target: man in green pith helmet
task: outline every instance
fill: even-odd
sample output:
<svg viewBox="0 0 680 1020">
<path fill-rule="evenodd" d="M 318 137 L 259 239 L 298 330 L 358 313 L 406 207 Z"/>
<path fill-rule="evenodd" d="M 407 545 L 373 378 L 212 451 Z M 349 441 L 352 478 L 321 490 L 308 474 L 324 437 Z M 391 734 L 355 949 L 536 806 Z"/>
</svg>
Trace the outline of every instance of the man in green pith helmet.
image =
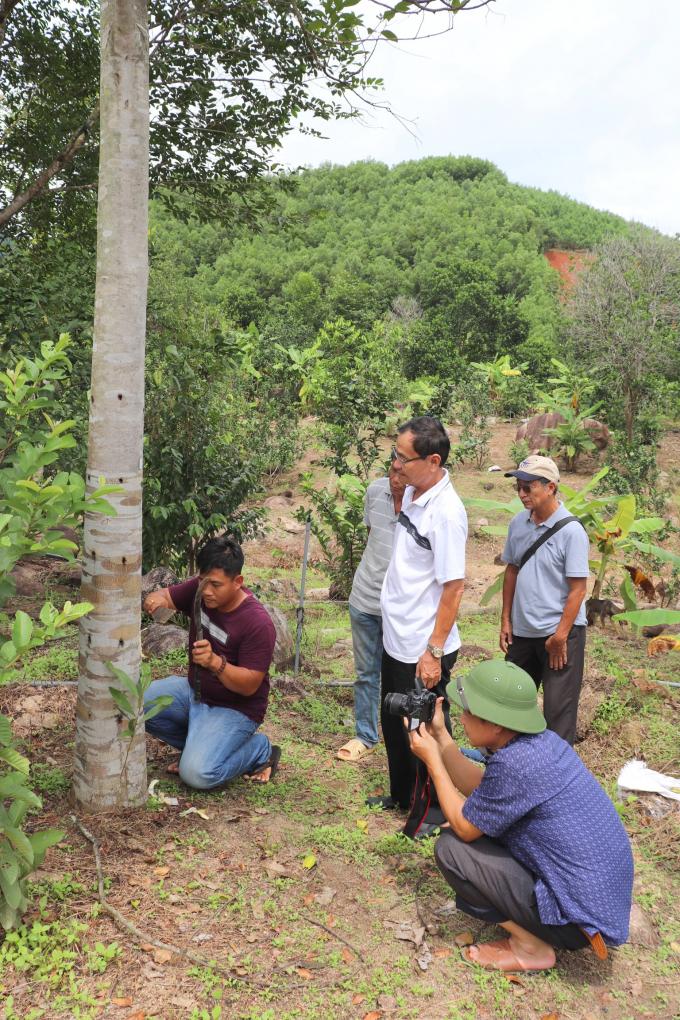
<svg viewBox="0 0 680 1020">
<path fill-rule="evenodd" d="M 538 706 L 534 680 L 514 663 L 492 660 L 477 664 L 466 676 L 457 676 L 446 688 L 451 703 L 462 708 L 461 722 L 469 743 L 486 751 L 486 766 L 482 769 L 463 755 L 446 729 L 440 698 L 432 722 L 408 734 L 414 754 L 426 764 L 449 825 L 437 841 L 434 854 L 441 872 L 456 892 L 456 906 L 467 914 L 503 927 L 510 937 L 465 948 L 467 961 L 506 972 L 544 970 L 556 965 L 555 949 L 576 950 L 590 945 L 601 959 L 607 955 L 606 945 L 617 946 L 627 941 L 633 877 L 633 861 L 628 837 L 610 799 L 570 745 L 548 728 Z"/>
</svg>

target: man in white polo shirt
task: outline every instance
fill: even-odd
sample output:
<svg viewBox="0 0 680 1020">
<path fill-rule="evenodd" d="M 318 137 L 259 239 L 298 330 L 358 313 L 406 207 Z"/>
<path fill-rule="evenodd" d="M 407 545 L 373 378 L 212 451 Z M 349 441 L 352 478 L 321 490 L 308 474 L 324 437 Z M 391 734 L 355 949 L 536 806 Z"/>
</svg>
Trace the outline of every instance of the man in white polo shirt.
<svg viewBox="0 0 680 1020">
<path fill-rule="evenodd" d="M 548 727 L 570 744 L 575 741 L 578 704 L 583 675 L 586 633 L 585 595 L 589 570 L 589 541 L 583 526 L 563 505 L 558 496 L 559 470 L 551 458 L 533 455 L 520 462 L 518 469 L 506 473 L 506 477 L 515 477 L 519 497 L 525 509 L 511 520 L 502 559 L 507 564 L 504 577 L 501 627 L 499 644 L 507 659 L 528 672 L 537 686 L 543 685 L 543 711 Z"/>
<path fill-rule="evenodd" d="M 396 528 L 393 551 L 382 588 L 381 605 L 383 624 L 382 693 L 381 723 L 388 757 L 390 784 L 390 797 L 370 798 L 378 807 L 410 809 L 416 777 L 416 760 L 411 753 L 403 720 L 386 712 L 384 702 L 386 694 L 413 691 L 418 676 L 424 686 L 445 697 L 445 689 L 461 643 L 456 622 L 464 586 L 467 515 L 444 467 L 450 451 L 449 437 L 439 420 L 426 415 L 409 421 L 400 427 L 392 457 L 392 468 L 404 476 L 406 487 Z M 418 819 L 418 834 L 424 834 L 443 820 L 436 802 L 424 819 Z"/>
</svg>

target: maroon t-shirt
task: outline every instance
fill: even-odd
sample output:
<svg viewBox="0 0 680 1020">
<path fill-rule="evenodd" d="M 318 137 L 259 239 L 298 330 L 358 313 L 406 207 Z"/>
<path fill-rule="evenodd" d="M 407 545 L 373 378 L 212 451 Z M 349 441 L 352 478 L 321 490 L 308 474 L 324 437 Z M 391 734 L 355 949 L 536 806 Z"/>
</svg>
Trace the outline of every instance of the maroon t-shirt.
<svg viewBox="0 0 680 1020">
<path fill-rule="evenodd" d="M 243 668 L 266 673 L 262 683 L 252 695 L 246 696 L 227 689 L 211 671 L 200 667 L 190 666 L 190 673 L 198 668 L 201 685 L 201 699 L 207 704 L 235 709 L 259 724 L 263 721 L 267 705 L 270 685 L 268 671 L 272 660 L 276 637 L 274 625 L 265 608 L 248 589 L 242 588 L 247 597 L 234 611 L 224 612 L 201 605 L 201 618 L 204 638 L 209 641 L 214 652 L 225 657 L 229 663 Z M 193 617 L 193 604 L 199 581 L 198 576 L 168 588 L 175 607 L 190 618 L 189 645 L 189 660 L 191 664 L 191 647 L 196 639 Z"/>
</svg>

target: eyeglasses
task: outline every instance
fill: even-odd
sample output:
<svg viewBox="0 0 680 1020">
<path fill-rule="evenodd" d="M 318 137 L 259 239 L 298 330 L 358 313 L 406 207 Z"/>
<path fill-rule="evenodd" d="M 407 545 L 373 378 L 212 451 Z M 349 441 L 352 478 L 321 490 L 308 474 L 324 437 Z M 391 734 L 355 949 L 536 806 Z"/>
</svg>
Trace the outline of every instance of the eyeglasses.
<svg viewBox="0 0 680 1020">
<path fill-rule="evenodd" d="M 398 452 L 394 446 L 391 451 L 390 457 L 391 461 L 397 460 L 403 465 L 407 464 L 414 461 L 426 459 L 426 458 L 422 456 L 406 457 Z"/>
</svg>

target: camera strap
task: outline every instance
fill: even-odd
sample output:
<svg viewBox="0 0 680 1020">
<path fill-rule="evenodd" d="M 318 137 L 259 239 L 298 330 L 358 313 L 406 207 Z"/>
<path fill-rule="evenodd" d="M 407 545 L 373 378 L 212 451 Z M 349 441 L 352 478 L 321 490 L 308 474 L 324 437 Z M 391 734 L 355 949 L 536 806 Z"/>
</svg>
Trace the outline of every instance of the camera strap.
<svg viewBox="0 0 680 1020">
<path fill-rule="evenodd" d="M 568 524 L 572 522 L 577 522 L 583 526 L 578 517 L 571 515 L 557 521 L 553 526 L 543 533 L 539 537 L 524 553 L 521 558 L 518 568 L 519 571 L 531 558 L 545 542 L 546 542 L 555 534 Z"/>
</svg>

